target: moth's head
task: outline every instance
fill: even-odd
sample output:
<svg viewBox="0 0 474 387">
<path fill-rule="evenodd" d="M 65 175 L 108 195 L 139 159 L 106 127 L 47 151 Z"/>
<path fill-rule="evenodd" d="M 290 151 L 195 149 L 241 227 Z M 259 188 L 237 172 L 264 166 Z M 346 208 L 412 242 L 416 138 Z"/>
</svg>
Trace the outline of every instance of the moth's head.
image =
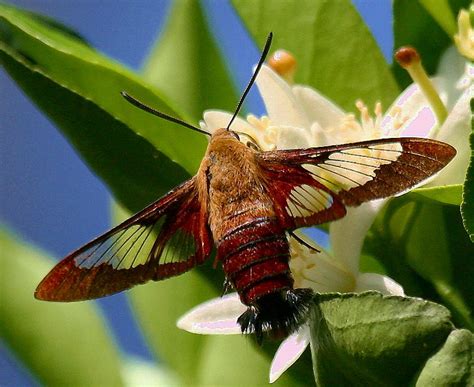
<svg viewBox="0 0 474 387">
<path fill-rule="evenodd" d="M 240 139 L 239 135 L 235 132 L 226 128 L 220 128 L 218 129 L 217 129 L 213 132 L 212 137 L 214 139 L 225 139 L 230 138 L 238 140 L 240 140 Z"/>
<path fill-rule="evenodd" d="M 238 134 L 235 132 L 226 128 L 220 128 L 215 130 L 212 134 L 210 142 L 215 144 L 218 143 L 231 143 L 235 144 L 240 142 L 240 138 Z"/>
<path fill-rule="evenodd" d="M 250 135 L 246 133 L 242 132 L 238 132 L 224 128 L 219 128 L 213 132 L 211 141 L 235 142 L 235 140 L 254 150 L 260 151 L 261 150 L 258 144 L 254 138 Z"/>
</svg>

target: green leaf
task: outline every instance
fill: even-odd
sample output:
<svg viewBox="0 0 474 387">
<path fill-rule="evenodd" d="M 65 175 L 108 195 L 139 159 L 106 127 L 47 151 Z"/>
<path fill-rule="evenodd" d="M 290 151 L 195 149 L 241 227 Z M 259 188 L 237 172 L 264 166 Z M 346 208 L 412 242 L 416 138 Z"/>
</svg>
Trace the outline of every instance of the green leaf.
<svg viewBox="0 0 474 387">
<path fill-rule="evenodd" d="M 458 208 L 450 206 L 443 206 L 443 215 L 445 227 L 448 231 L 446 235 L 446 238 L 450 253 L 450 257 L 453 279 L 449 288 L 445 289 L 447 293 L 444 299 L 448 297 L 453 299 L 453 303 L 444 302 L 453 312 L 453 316 L 458 318 L 460 327 L 468 328 L 474 331 L 474 281 L 471 280 L 474 278 L 474 267 L 473 263 L 474 251 L 474 247 L 467 235 L 462 225 L 461 218 Z M 429 261 L 425 264 L 429 265 Z"/>
<path fill-rule="evenodd" d="M 89 302 L 67 303 L 50 303 L 36 300 L 33 296 L 35 288 L 54 263 L 41 252 L 34 248 L 23 243 L 3 229 L 0 233 L 0 270 L 2 277 L 0 284 L 0 336 L 18 357 L 44 385 L 58 386 L 71 385 L 101 385 L 114 386 L 122 384 L 120 373 L 120 358 L 118 350 L 108 331 L 105 323 L 94 303 Z"/>
<path fill-rule="evenodd" d="M 431 0 L 420 0 L 420 3 L 426 10 L 437 22 L 443 29 L 448 36 L 453 36 L 457 31 L 457 25 L 456 20 L 451 10 L 448 0 L 437 0 L 435 3 Z"/>
<path fill-rule="evenodd" d="M 474 99 L 471 99 L 470 103 L 471 109 L 471 127 L 472 131 L 470 136 L 471 158 L 463 188 L 463 194 L 461 208 L 461 212 L 464 226 L 472 242 L 474 242 L 474 113 Z"/>
<path fill-rule="evenodd" d="M 429 356 L 445 341 L 452 329 L 449 311 L 440 305 L 414 298 L 387 296 L 374 292 L 368 292 L 359 294 L 324 294 L 316 296 L 311 321 L 311 336 L 314 370 L 318 386 L 349 385 L 392 386 L 407 385 Z"/>
<path fill-rule="evenodd" d="M 416 386 L 420 387 L 443 386 L 470 386 L 474 385 L 474 336 L 469 330 L 453 330 L 442 347 L 427 361 L 416 381 Z"/>
<path fill-rule="evenodd" d="M 145 65 L 143 71 L 144 78 L 164 92 L 173 102 L 195 120 L 201 119 L 203 111 L 207 109 L 219 109 L 232 111 L 237 103 L 238 99 L 223 59 L 209 31 L 200 1 L 192 0 L 182 0 L 174 3 L 164 29 Z"/>
<path fill-rule="evenodd" d="M 423 65 L 429 74 L 434 74 L 437 68 L 441 56 L 445 49 L 452 43 L 450 38 L 429 13 L 417 0 L 393 0 L 393 17 L 394 51 L 403 46 L 412 46 L 417 49 L 422 59 Z M 393 71 L 400 87 L 404 88 L 413 82 L 409 75 L 396 61 L 393 65 Z"/>
<path fill-rule="evenodd" d="M 86 163 L 107 185 L 117 199 L 132 211 L 137 211 L 156 199 L 172 187 L 186 179 L 189 175 L 178 165 L 159 152 L 146 140 L 132 131 L 124 124 L 107 112 L 85 98 L 55 82 L 38 70 L 28 64 L 11 51 L 9 56 L 5 51 L 0 51 L 0 58 L 5 68 L 18 84 L 62 131 Z"/>
<path fill-rule="evenodd" d="M 267 358 L 255 348 L 253 344 L 249 342 L 250 338 L 246 338 L 238 336 L 211 336 L 206 343 L 206 355 L 200 364 L 197 380 L 201 386 L 229 386 L 233 385 L 246 386 L 268 386 L 269 370 L 269 363 Z M 235 369 L 240 370 L 235 381 Z M 276 383 L 283 385 L 280 380 Z"/>
<path fill-rule="evenodd" d="M 382 264 L 374 257 L 370 255 L 365 254 L 361 254 L 360 259 L 359 267 L 359 271 L 363 273 L 376 273 L 384 275 L 387 275 L 386 270 Z"/>
<path fill-rule="evenodd" d="M 202 274 L 195 270 L 167 280 L 135 287 L 128 293 L 135 311 L 148 343 L 158 357 L 168 364 L 180 378 L 184 385 L 194 384 L 196 376 L 199 370 L 201 357 L 204 356 L 208 337 L 189 333 L 178 329 L 175 324 L 181 316 L 195 306 L 218 295 L 217 291 Z"/>
<path fill-rule="evenodd" d="M 455 278 L 453 270 L 456 261 L 461 260 L 465 253 L 452 251 L 456 247 L 449 244 L 449 238 L 453 236 L 456 230 L 456 225 L 460 224 L 459 214 L 456 219 L 448 219 L 447 209 L 437 205 L 424 204 L 419 206 L 417 215 L 413 220 L 411 232 L 406 241 L 407 263 L 424 278 L 432 283 L 444 302 L 449 305 L 458 320 L 466 327 L 472 329 L 474 328 L 474 322 L 472 318 L 472 307 L 474 303 L 472 294 L 466 294 L 467 300 L 460 290 L 461 283 Z M 469 307 L 469 298 L 473 301 Z M 470 249 L 473 254 L 474 249 Z M 458 215 L 457 208 L 455 211 Z"/>
<path fill-rule="evenodd" d="M 177 387 L 181 386 L 177 377 L 162 363 L 157 363 L 144 360 L 140 357 L 128 356 L 123 360 L 122 373 L 125 385 L 130 386 L 158 386 Z"/>
<path fill-rule="evenodd" d="M 423 188 L 419 188 L 414 190 L 407 194 L 407 198 L 417 201 L 428 202 L 436 202 L 458 206 L 461 204 L 462 195 L 463 187 L 459 183 L 454 185 L 433 187 Z"/>
<path fill-rule="evenodd" d="M 445 50 L 452 44 L 452 37 L 442 27 L 452 29 L 452 26 L 448 27 L 449 22 L 445 21 L 452 18 L 463 4 L 468 3 L 466 0 L 454 1 L 449 1 L 450 9 L 449 13 L 444 9 L 448 5 L 445 1 L 405 0 L 393 0 L 393 18 L 394 50 L 407 45 L 415 47 L 421 56 L 423 64 L 429 74 L 434 74 L 437 68 L 441 57 Z M 407 72 L 394 61 L 393 67 L 393 71 L 399 85 L 403 89 L 413 82 Z M 443 19 L 443 27 L 438 23 Z"/>
<path fill-rule="evenodd" d="M 21 10 L 26 14 L 33 19 L 37 20 L 39 22 L 47 25 L 53 29 L 57 30 L 61 33 L 68 35 L 73 38 L 80 41 L 86 45 L 90 46 L 89 42 L 80 34 L 76 31 L 60 22 L 55 20 L 48 16 L 31 12 L 27 10 Z"/>
<path fill-rule="evenodd" d="M 412 218 L 409 220 L 411 229 L 409 235 L 406 235 L 405 245 L 407 257 L 407 261 L 412 268 L 425 278 L 435 283 L 452 283 L 452 273 L 449 247 L 447 244 L 445 235 L 448 231 L 445 227 L 443 218 L 442 207 L 434 204 L 419 204 L 415 207 L 415 211 L 411 214 Z M 429 258 L 429 264 L 426 263 Z M 432 237 L 436 235 L 436 239 Z"/>
<path fill-rule="evenodd" d="M 180 141 L 176 143 L 176 128 L 168 123 L 132 106 L 121 97 L 120 92 L 125 90 L 145 103 L 169 114 L 187 119 L 176 107 L 171 107 L 163 93 L 153 88 L 129 70 L 102 55 L 79 40 L 27 13 L 3 4 L 0 7 L 0 49 L 4 54 L 17 62 L 17 66 L 27 67 L 32 71 L 37 71 L 55 83 L 89 101 L 117 119 L 137 134 L 145 138 L 162 153 L 171 160 L 180 164 L 190 173 L 195 172 L 204 151 L 206 142 L 202 135 L 186 130 L 180 131 Z M 57 110 L 62 109 L 62 101 L 56 98 Z M 88 114 L 87 110 L 79 114 Z M 96 130 L 102 130 L 96 126 Z"/>
<path fill-rule="evenodd" d="M 205 356 L 202 356 L 196 380 L 197 384 L 201 386 L 269 386 L 270 358 L 263 353 L 254 342 L 250 342 L 252 338 L 239 335 L 227 336 L 209 336 L 205 345 Z M 280 387 L 287 386 L 297 387 L 298 386 L 308 386 L 312 378 L 310 374 L 305 377 L 297 378 L 290 367 L 290 370 L 284 373 L 272 386 Z M 298 363 L 303 360 L 299 358 Z M 308 368 L 310 371 L 310 366 L 308 363 Z"/>
<path fill-rule="evenodd" d="M 232 0 L 234 6 L 251 35 L 260 46 L 270 31 L 274 33 L 273 50 L 283 48 L 293 53 L 297 59 L 298 65 L 295 77 L 296 82 L 309 85 L 317 89 L 345 109 L 350 111 L 354 110 L 354 102 L 361 97 L 370 106 L 379 99 L 386 107 L 394 100 L 398 93 L 397 85 L 381 52 L 368 29 L 349 0 L 334 1 L 315 1 L 311 0 L 297 1 L 278 0 L 274 1 L 258 0 L 251 1 L 243 0 Z"/>
<path fill-rule="evenodd" d="M 455 321 L 463 327 L 474 329 L 473 313 L 474 309 L 474 292 L 472 256 L 474 256 L 474 246 L 469 240 L 463 228 L 459 211 L 456 206 L 447 206 L 426 202 L 410 202 L 403 197 L 392 201 L 370 231 L 365 247 L 369 253 L 381 260 L 387 270 L 387 274 L 403 286 L 407 294 L 437 301 L 441 300 L 452 311 Z"/>
</svg>

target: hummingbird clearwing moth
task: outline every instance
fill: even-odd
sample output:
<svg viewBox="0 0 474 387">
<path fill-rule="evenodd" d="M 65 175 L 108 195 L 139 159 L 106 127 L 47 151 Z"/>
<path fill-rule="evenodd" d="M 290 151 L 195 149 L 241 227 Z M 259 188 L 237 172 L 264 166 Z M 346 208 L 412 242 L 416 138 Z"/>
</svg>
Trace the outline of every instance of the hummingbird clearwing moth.
<svg viewBox="0 0 474 387">
<path fill-rule="evenodd" d="M 42 300 L 55 301 L 75 301 L 104 297 L 150 280 L 159 281 L 187 271 L 209 259 L 214 245 L 217 252 L 216 260 L 221 263 L 228 283 L 237 291 L 243 304 L 249 308 L 237 319 L 243 332 L 255 333 L 260 342 L 264 332 L 281 337 L 289 334 L 305 321 L 312 297 L 312 289 L 295 289 L 289 266 L 289 238 L 295 229 L 336 220 L 346 215 L 346 206 L 356 206 L 368 201 L 388 197 L 403 192 L 440 171 L 457 153 L 452 146 L 434 140 L 414 138 L 390 138 L 324 147 L 304 149 L 260 151 L 256 142 L 240 142 L 239 133 L 231 130 L 231 126 L 266 57 L 272 38 L 270 34 L 256 69 L 227 127 L 216 130 L 211 136 L 207 150 L 196 175 L 127 220 L 70 254 L 57 264 L 38 286 L 34 297 Z M 129 102 L 160 117 L 207 134 L 200 129 L 144 105 L 126 93 L 121 93 Z"/>
</svg>

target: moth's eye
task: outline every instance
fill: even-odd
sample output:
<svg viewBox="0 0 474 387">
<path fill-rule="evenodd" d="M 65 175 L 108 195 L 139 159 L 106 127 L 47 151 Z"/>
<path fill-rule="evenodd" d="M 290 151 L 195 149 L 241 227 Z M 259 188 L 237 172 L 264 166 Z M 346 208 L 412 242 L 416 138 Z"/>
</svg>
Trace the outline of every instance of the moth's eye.
<svg viewBox="0 0 474 387">
<path fill-rule="evenodd" d="M 231 135 L 236 139 L 240 141 L 240 137 L 239 136 L 236 132 L 230 131 Z"/>
<path fill-rule="evenodd" d="M 253 142 L 249 141 L 247 141 L 246 146 L 256 151 L 259 151 L 260 150 L 258 146 Z"/>
</svg>

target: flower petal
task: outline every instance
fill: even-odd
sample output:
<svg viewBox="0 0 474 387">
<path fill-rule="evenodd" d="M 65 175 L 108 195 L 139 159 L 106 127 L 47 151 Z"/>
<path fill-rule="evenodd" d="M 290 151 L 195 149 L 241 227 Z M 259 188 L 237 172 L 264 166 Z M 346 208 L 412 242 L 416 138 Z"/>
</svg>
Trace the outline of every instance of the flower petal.
<svg viewBox="0 0 474 387">
<path fill-rule="evenodd" d="M 272 126 L 274 125 L 268 127 L 264 135 L 264 140 L 268 143 L 275 144 L 277 149 L 281 150 L 288 149 L 307 148 L 311 147 L 311 134 L 309 130 L 297 127 L 287 126 Z"/>
<path fill-rule="evenodd" d="M 216 130 L 220 128 L 226 128 L 232 117 L 233 116 L 229 112 L 217 110 L 209 110 L 204 112 L 203 116 L 206 129 L 212 134 Z M 251 126 L 243 119 L 237 116 L 232 124 L 232 130 L 237 131 L 244 131 Z"/>
<path fill-rule="evenodd" d="M 457 152 L 455 158 L 426 186 L 434 186 L 454 184 L 462 184 L 465 178 L 466 173 L 471 153 L 469 145 L 469 136 L 471 132 L 471 115 L 469 101 L 474 92 L 472 88 L 465 91 L 451 111 L 445 122 L 439 130 L 438 135 L 435 139 L 446 142 L 456 148 Z"/>
<path fill-rule="evenodd" d="M 389 137 L 402 136 L 406 137 L 409 136 L 426 137 L 429 133 L 437 124 L 437 120 L 435 115 L 422 92 L 416 84 L 412 84 L 402 92 L 395 102 L 391 105 L 383 119 L 382 125 L 385 136 Z"/>
<path fill-rule="evenodd" d="M 387 295 L 393 295 L 404 296 L 405 294 L 402 286 L 389 277 L 382 275 L 374 273 L 361 273 L 357 278 L 355 292 L 361 292 L 371 290 L 375 290 Z"/>
<path fill-rule="evenodd" d="M 329 127 L 333 127 L 337 126 L 338 122 L 345 117 L 344 111 L 327 98 L 320 94 L 315 90 L 309 87 L 300 85 L 295 85 L 292 89 L 294 94 L 311 122 L 317 122 L 322 128 Z"/>
<path fill-rule="evenodd" d="M 215 298 L 199 305 L 192 309 L 179 319 L 177 323 L 177 327 L 192 333 L 203 334 L 242 334 L 241 328 L 237 321 L 238 317 L 246 310 L 246 306 L 242 304 L 237 293 L 232 293 L 219 298 Z"/>
<path fill-rule="evenodd" d="M 268 66 L 263 65 L 257 78 L 256 82 L 263 100 L 272 125 L 279 126 L 291 126 L 305 128 L 309 128 L 310 123 L 299 103 L 293 94 L 290 86 Z"/>
<path fill-rule="evenodd" d="M 317 292 L 348 292 L 352 291 L 355 285 L 355 276 L 339 262 L 329 255 L 325 250 L 318 246 L 320 252 L 318 253 L 310 249 L 293 238 L 290 238 L 290 251 L 291 255 L 290 264 L 290 268 L 295 281 L 294 286 L 297 288 L 310 288 Z M 296 235 L 311 245 L 316 245 L 307 236 L 297 231 Z"/>
<path fill-rule="evenodd" d="M 271 363 L 269 379 L 270 383 L 274 382 L 300 357 L 307 347 L 310 341 L 310 333 L 308 325 L 304 325 L 296 332 L 291 335 L 281 343 Z"/>
<path fill-rule="evenodd" d="M 455 87 L 459 81 L 465 74 L 467 62 L 459 53 L 454 45 L 449 47 L 441 57 L 437 71 L 437 78 L 439 78 L 439 91 L 446 95 L 446 99 L 445 101 L 448 111 L 450 111 L 463 92 L 462 88 Z"/>
<path fill-rule="evenodd" d="M 347 213 L 345 217 L 330 224 L 329 234 L 332 248 L 333 248 L 333 257 L 351 272 L 355 277 L 358 273 L 359 267 L 359 259 L 365 237 L 375 218 L 379 211 L 387 201 L 387 198 L 366 203 L 356 208 L 348 208 Z"/>
</svg>

